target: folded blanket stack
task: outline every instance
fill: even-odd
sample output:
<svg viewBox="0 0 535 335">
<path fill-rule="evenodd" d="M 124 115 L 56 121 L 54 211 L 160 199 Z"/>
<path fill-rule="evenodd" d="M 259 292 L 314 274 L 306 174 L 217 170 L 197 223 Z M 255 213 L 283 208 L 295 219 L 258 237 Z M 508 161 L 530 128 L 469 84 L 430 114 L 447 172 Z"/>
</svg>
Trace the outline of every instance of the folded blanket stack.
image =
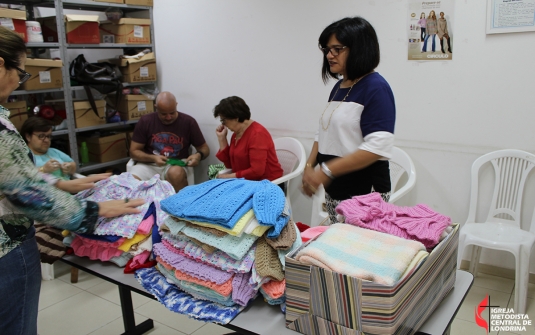
<svg viewBox="0 0 535 335">
<path fill-rule="evenodd" d="M 214 179 L 201 184 L 186 187 L 178 193 L 161 201 L 161 207 L 168 216 L 158 227 L 162 242 L 154 244 L 153 249 L 157 262 L 157 268 L 169 284 L 188 294 L 193 301 L 207 301 L 213 304 L 211 308 L 219 306 L 223 311 L 227 308 L 242 308 L 260 294 L 264 295 L 269 304 L 279 304 L 284 302 L 284 266 L 281 262 L 288 251 L 295 249 L 301 245 L 301 239 L 294 223 L 289 220 L 290 215 L 283 192 L 279 187 L 267 181 L 249 181 L 241 179 Z M 197 317 L 187 311 L 179 311 L 192 317 Z"/>
</svg>

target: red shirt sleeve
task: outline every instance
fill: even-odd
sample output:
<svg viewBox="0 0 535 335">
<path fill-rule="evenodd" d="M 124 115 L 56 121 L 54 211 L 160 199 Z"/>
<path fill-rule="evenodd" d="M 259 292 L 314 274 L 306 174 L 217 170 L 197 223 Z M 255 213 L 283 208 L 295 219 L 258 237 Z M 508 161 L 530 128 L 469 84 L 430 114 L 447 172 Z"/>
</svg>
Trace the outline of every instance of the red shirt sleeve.
<svg viewBox="0 0 535 335">
<path fill-rule="evenodd" d="M 216 154 L 216 158 L 217 158 L 224 164 L 226 168 L 232 168 L 232 166 L 230 158 L 230 147 L 227 145 L 224 150 L 219 150 Z"/>
</svg>

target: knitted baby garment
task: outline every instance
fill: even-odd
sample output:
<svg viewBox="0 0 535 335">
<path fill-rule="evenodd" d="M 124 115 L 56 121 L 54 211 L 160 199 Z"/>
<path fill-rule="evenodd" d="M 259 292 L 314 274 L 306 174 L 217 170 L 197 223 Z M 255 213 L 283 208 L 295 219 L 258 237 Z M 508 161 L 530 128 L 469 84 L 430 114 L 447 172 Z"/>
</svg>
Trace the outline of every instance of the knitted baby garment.
<svg viewBox="0 0 535 335">
<path fill-rule="evenodd" d="M 156 259 L 158 263 L 162 264 L 164 266 L 169 270 L 173 270 L 175 276 L 178 280 L 190 282 L 198 285 L 203 286 L 212 290 L 223 296 L 229 296 L 232 291 L 232 282 L 233 276 L 226 282 L 222 284 L 217 284 L 210 281 L 202 280 L 191 276 L 179 270 L 173 269 L 170 265 L 166 263 L 158 256 Z"/>
<path fill-rule="evenodd" d="M 216 268 L 209 265 L 200 263 L 174 252 L 170 251 L 166 246 L 161 243 L 158 243 L 153 246 L 153 250 L 156 255 L 161 257 L 164 261 L 174 267 L 174 268 L 186 273 L 199 279 L 211 281 L 218 284 L 222 284 L 230 279 L 233 274 Z"/>
<path fill-rule="evenodd" d="M 247 305 L 249 301 L 255 297 L 258 291 L 248 282 L 251 276 L 251 272 L 245 273 L 236 274 L 233 279 L 232 284 L 233 289 L 232 292 L 232 297 L 233 301 L 240 305 L 245 306 Z"/>
<path fill-rule="evenodd" d="M 98 202 L 110 200 L 119 200 L 141 198 L 145 200 L 145 204 L 138 207 L 141 212 L 138 214 L 123 215 L 116 218 L 109 218 L 99 217 L 94 233 L 97 235 L 115 235 L 132 238 L 136 232 L 151 204 L 153 201 L 157 213 L 156 220 L 159 225 L 168 215 L 160 211 L 160 201 L 176 193 L 169 182 L 160 180 L 158 174 L 147 181 L 140 181 L 134 178 L 130 173 L 127 172 L 120 175 L 113 176 L 107 179 L 97 182 L 93 188 L 80 192 L 75 196 L 79 199 L 83 199 Z"/>
<path fill-rule="evenodd" d="M 272 227 L 267 237 L 277 237 L 288 221 L 289 215 L 284 212 L 285 204 L 284 194 L 280 188 L 267 180 L 257 181 L 251 181 L 238 178 L 233 179 L 215 179 L 196 185 L 186 187 L 180 192 L 166 199 L 161 202 L 162 209 L 171 215 L 191 221 L 197 221 L 216 224 L 232 230 L 237 223 L 250 209 L 254 209 L 255 216 L 260 224 Z"/>
<path fill-rule="evenodd" d="M 366 195 L 358 196 L 342 201 L 336 208 L 337 213 L 345 216 L 345 222 L 356 226 L 394 235 L 407 239 L 421 241 L 428 249 L 432 248 L 439 243 L 441 234 L 451 223 L 451 219 L 432 210 L 428 206 L 421 204 L 411 207 L 406 207 L 398 206 L 385 202 L 377 191 Z"/>
<path fill-rule="evenodd" d="M 165 267 L 162 263 L 158 263 L 156 267 L 162 273 L 169 283 L 176 285 L 180 289 L 186 292 L 192 296 L 197 299 L 204 300 L 212 302 L 219 304 L 223 306 L 230 306 L 234 305 L 230 294 L 228 297 L 224 297 L 208 289 L 198 285 L 190 283 L 185 282 L 177 279 L 174 275 L 174 271 Z"/>
<path fill-rule="evenodd" d="M 255 262 L 254 266 L 258 274 L 263 277 L 270 277 L 276 280 L 280 280 L 284 279 L 284 273 L 280 262 L 278 256 L 278 252 L 274 249 L 267 243 L 265 239 L 259 239 L 257 243 L 255 255 Z"/>
<path fill-rule="evenodd" d="M 179 236 L 173 235 L 167 233 L 162 234 L 163 241 L 171 244 L 176 248 L 184 252 L 185 255 L 190 258 L 199 261 L 210 264 L 228 272 L 241 272 L 245 273 L 250 271 L 254 262 L 254 258 L 255 246 L 253 246 L 247 254 L 240 260 L 234 259 L 222 251 L 218 250 L 212 253 L 208 253 L 198 246 L 190 241 L 188 237 L 183 235 Z"/>
<path fill-rule="evenodd" d="M 247 254 L 254 243 L 259 237 L 245 234 L 240 237 L 226 235 L 222 237 L 218 237 L 195 228 L 186 226 L 184 222 L 178 222 L 170 218 L 165 221 L 165 225 L 170 229 L 171 233 L 175 235 L 179 232 L 181 232 L 191 238 L 197 239 L 199 241 L 211 245 L 224 252 L 236 260 L 240 260 Z"/>
</svg>

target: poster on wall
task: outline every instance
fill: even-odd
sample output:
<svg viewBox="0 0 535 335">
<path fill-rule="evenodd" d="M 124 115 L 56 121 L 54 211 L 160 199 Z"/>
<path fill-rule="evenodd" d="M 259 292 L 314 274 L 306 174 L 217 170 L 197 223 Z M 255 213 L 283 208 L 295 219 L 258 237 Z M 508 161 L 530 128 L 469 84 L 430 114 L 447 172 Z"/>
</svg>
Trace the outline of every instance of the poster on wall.
<svg viewBox="0 0 535 335">
<path fill-rule="evenodd" d="M 409 1 L 407 28 L 408 34 L 408 60 L 427 61 L 438 61 L 453 60 L 453 55 L 454 47 L 453 43 L 454 39 L 454 0 L 442 0 L 440 1 Z"/>
<path fill-rule="evenodd" d="M 535 0 L 488 0 L 487 5 L 487 27 L 486 34 L 507 33 L 518 32 L 535 31 Z"/>
</svg>

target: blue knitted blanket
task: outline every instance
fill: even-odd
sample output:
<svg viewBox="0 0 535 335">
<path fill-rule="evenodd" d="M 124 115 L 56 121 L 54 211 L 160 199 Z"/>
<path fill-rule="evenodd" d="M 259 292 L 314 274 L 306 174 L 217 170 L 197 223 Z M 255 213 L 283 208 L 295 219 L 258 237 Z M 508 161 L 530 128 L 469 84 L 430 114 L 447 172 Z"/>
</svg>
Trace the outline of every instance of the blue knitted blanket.
<svg viewBox="0 0 535 335">
<path fill-rule="evenodd" d="M 271 238 L 277 237 L 288 222 L 289 217 L 283 213 L 285 202 L 284 194 L 280 188 L 267 180 L 257 181 L 251 181 L 240 178 L 233 179 L 216 179 L 207 181 L 203 183 L 186 187 L 176 194 L 161 201 L 161 208 L 170 215 L 187 220 L 206 222 L 222 226 L 228 229 L 232 229 L 243 215 L 252 208 L 258 221 L 261 225 L 272 226 L 267 236 Z"/>
</svg>

